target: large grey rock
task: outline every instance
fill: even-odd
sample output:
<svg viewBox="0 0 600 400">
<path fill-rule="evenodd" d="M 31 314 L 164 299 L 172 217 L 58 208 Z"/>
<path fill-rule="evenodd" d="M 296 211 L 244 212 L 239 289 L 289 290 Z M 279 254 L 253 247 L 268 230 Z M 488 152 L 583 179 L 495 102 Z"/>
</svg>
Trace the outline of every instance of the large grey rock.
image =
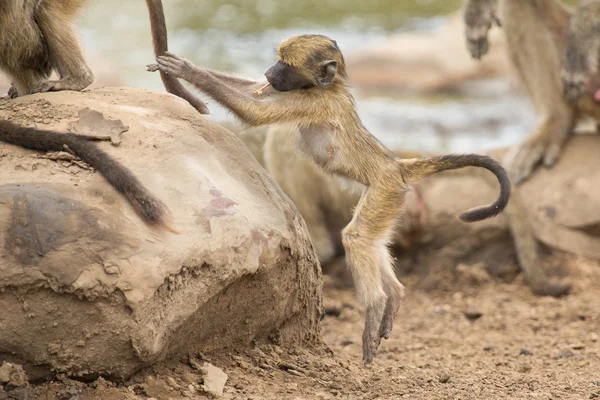
<svg viewBox="0 0 600 400">
<path fill-rule="evenodd" d="M 76 375 L 99 374 L 122 377 L 171 355 L 196 349 L 209 350 L 247 346 L 251 341 L 272 340 L 284 345 L 318 340 L 318 320 L 321 314 L 321 279 L 319 266 L 304 223 L 293 205 L 234 134 L 199 115 L 186 102 L 170 95 L 135 89 L 96 89 L 88 93 L 64 92 L 28 96 L 14 100 L 0 101 L 0 118 L 65 131 L 78 120 L 78 112 L 88 108 L 129 127 L 118 147 L 102 141 L 101 147 L 133 171 L 147 187 L 169 206 L 178 235 L 149 229 L 133 211 L 127 202 L 97 173 L 67 161 L 53 161 L 35 152 L 0 143 L 0 356 L 0 360 L 23 364 L 31 379 L 53 370 Z"/>
</svg>

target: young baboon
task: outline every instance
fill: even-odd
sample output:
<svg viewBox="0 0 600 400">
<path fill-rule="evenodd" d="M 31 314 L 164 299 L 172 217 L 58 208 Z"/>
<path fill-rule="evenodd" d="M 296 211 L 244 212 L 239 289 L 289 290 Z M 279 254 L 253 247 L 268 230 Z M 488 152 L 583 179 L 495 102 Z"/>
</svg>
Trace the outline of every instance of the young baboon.
<svg viewBox="0 0 600 400">
<path fill-rule="evenodd" d="M 87 0 L 0 0 L 0 70 L 9 75 L 12 80 L 12 85 L 7 96 L 12 98 L 38 92 L 65 90 L 83 90 L 93 82 L 93 73 L 87 65 L 72 22 L 77 14 Z M 166 24 L 161 0 L 146 0 L 150 18 L 155 55 L 163 54 L 168 50 Z M 161 73 L 161 77 L 167 91 L 185 99 L 201 113 L 207 114 L 208 110 L 205 104 L 188 91 L 176 78 Z M 47 80 L 54 69 L 59 75 L 61 79 L 54 81 Z"/>
<path fill-rule="evenodd" d="M 118 191 L 126 197 L 136 212 L 142 219 L 147 224 L 175 232 L 169 225 L 170 214 L 164 203 L 152 195 L 131 172 L 91 142 L 90 138 L 81 135 L 51 131 L 19 126 L 7 121 L 0 120 L 0 141 L 34 150 L 45 151 L 70 151 L 100 172 L 109 183 Z"/>
<path fill-rule="evenodd" d="M 184 58 L 169 53 L 157 58 L 158 64 L 148 66 L 149 71 L 161 70 L 193 84 L 251 126 L 282 123 L 295 126 L 293 133 L 298 151 L 329 173 L 341 176 L 362 185 L 363 191 L 351 221 L 342 231 L 342 241 L 360 301 L 366 308 L 366 320 L 363 335 L 363 360 L 365 364 L 371 363 L 382 338 L 388 338 L 392 329 L 395 316 L 404 293 L 403 285 L 396 278 L 387 246 L 392 232 L 403 206 L 408 182 L 443 171 L 468 166 L 478 166 L 489 170 L 497 177 L 501 188 L 499 198 L 492 204 L 462 212 L 458 218 L 466 222 L 479 221 L 496 215 L 504 209 L 510 196 L 510 184 L 506 173 L 499 163 L 486 156 L 474 155 L 451 155 L 418 159 L 401 159 L 377 140 L 362 124 L 357 114 L 353 97 L 348 89 L 349 84 L 343 57 L 335 41 L 320 35 L 300 35 L 284 40 L 277 49 L 278 61 L 265 72 L 266 84 L 197 67 Z"/>
</svg>

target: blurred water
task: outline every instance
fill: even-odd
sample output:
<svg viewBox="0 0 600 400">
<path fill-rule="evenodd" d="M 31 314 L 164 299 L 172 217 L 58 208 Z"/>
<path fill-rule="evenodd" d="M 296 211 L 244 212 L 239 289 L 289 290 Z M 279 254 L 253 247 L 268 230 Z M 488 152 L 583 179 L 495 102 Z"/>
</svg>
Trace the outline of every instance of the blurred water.
<svg viewBox="0 0 600 400">
<path fill-rule="evenodd" d="M 169 31 L 170 50 L 188 58 L 197 64 L 259 78 L 274 59 L 274 49 L 281 40 L 298 33 L 320 33 L 335 38 L 344 53 L 387 38 L 390 34 L 410 30 L 428 30 L 442 23 L 446 14 L 460 7 L 460 0 L 367 0 L 242 0 L 234 1 L 204 0 L 163 0 Z M 505 89 L 502 81 L 491 90 L 483 90 L 475 97 L 461 97 L 451 96 L 431 98 L 398 96 L 394 97 L 366 97 L 356 91 L 359 112 L 366 126 L 388 146 L 435 151 L 468 151 L 510 144 L 524 136 L 534 125 L 534 113 L 527 101 Z M 154 62 L 146 6 L 142 0 L 104 0 L 93 2 L 85 9 L 80 24 L 83 42 L 88 52 L 94 52 L 112 63 L 128 85 L 163 91 L 158 75 L 145 72 L 145 64 Z M 217 121 L 232 119 L 225 110 L 210 101 L 211 118 Z"/>
</svg>

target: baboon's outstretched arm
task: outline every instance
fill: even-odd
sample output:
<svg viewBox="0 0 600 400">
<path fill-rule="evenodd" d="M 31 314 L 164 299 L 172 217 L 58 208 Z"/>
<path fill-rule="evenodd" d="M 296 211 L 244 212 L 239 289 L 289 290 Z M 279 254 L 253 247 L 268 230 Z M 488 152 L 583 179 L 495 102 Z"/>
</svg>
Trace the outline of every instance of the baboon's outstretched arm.
<svg viewBox="0 0 600 400">
<path fill-rule="evenodd" d="M 191 83 L 200 90 L 228 109 L 245 122 L 253 126 L 283 122 L 302 123 L 300 122 L 310 123 L 313 115 L 318 116 L 323 114 L 323 109 L 328 108 L 326 103 L 317 99 L 313 102 L 300 101 L 296 92 L 279 92 L 270 87 L 266 87 L 262 93 L 256 93 L 268 83 L 266 82 L 258 82 L 198 67 L 185 58 L 167 52 L 165 56 L 157 57 L 158 64 L 148 65 L 148 71 L 156 71 L 161 70 L 172 76 L 183 79 Z M 302 107 L 297 106 L 302 103 Z"/>
</svg>

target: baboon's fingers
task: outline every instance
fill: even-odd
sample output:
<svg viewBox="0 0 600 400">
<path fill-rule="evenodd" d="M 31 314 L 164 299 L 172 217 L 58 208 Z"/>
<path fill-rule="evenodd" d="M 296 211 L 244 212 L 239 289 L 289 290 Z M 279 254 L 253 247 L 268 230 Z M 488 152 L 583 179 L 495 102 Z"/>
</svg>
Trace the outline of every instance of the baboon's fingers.
<svg viewBox="0 0 600 400">
<path fill-rule="evenodd" d="M 489 46 L 487 38 L 483 38 L 476 40 L 469 40 L 468 45 L 471 56 L 476 59 L 480 59 L 488 52 Z"/>
<path fill-rule="evenodd" d="M 18 97 L 18 93 L 17 89 L 13 86 L 11 86 L 8 91 L 6 96 L 0 97 L 2 99 L 12 99 Z"/>
<path fill-rule="evenodd" d="M 394 323 L 396 315 L 400 305 L 398 299 L 390 295 L 387 300 L 381 324 L 379 330 L 379 337 L 382 338 L 389 339 Z"/>
<path fill-rule="evenodd" d="M 544 155 L 543 162 L 544 166 L 547 167 L 551 167 L 558 161 L 562 148 L 562 146 L 558 144 L 551 144 L 547 149 Z"/>
<path fill-rule="evenodd" d="M 568 282 L 564 282 L 558 281 L 551 279 L 546 279 L 543 283 L 539 282 L 531 285 L 531 289 L 533 293 L 539 296 L 546 296 L 559 297 L 566 296 L 570 292 L 572 285 Z"/>
<path fill-rule="evenodd" d="M 147 66 L 146 64 L 147 70 L 147 71 L 151 72 L 155 72 L 160 70 L 160 69 L 158 64 L 148 64 Z"/>
<path fill-rule="evenodd" d="M 535 142 L 526 142 L 521 145 L 516 152 L 516 154 L 507 163 L 509 166 L 509 176 L 514 184 L 518 184 L 527 179 L 541 162 L 544 156 L 546 146 Z"/>
<path fill-rule="evenodd" d="M 378 301 L 375 305 L 369 306 L 366 311 L 365 327 L 363 333 L 362 339 L 363 349 L 363 362 L 365 366 L 371 363 L 377 352 L 378 347 L 381 341 L 380 328 L 386 306 L 386 300 L 382 298 L 382 301 Z"/>
</svg>

